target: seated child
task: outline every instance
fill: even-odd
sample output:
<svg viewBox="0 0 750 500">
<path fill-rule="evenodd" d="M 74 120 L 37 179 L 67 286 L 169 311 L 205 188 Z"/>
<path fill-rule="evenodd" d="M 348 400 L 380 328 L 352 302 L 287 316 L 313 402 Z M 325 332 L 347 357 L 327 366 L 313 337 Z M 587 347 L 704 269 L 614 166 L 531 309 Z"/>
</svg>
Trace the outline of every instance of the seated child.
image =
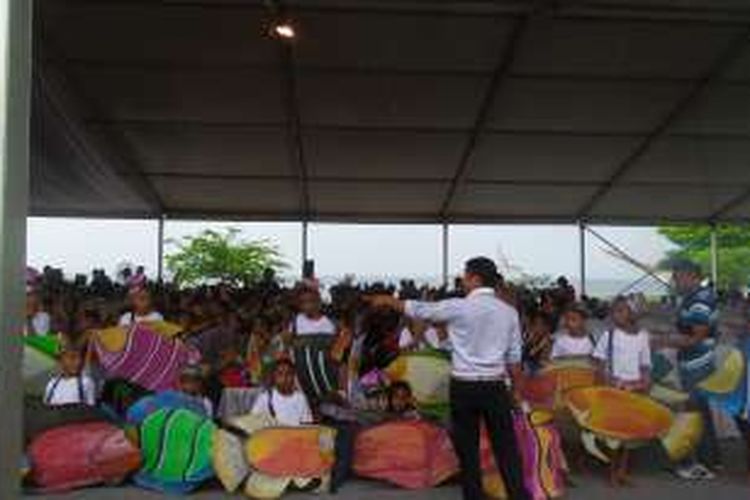
<svg viewBox="0 0 750 500">
<path fill-rule="evenodd" d="M 213 405 L 210 399 L 205 396 L 205 380 L 202 366 L 196 365 L 188 365 L 181 371 L 178 381 L 178 387 L 179 391 L 195 398 L 201 401 L 208 417 L 213 419 Z"/>
<path fill-rule="evenodd" d="M 634 313 L 627 299 L 620 297 L 613 302 L 611 312 L 613 328 L 603 334 L 596 346 L 593 355 L 598 364 L 601 379 L 608 384 L 623 390 L 643 392 L 647 392 L 650 386 L 651 351 L 649 333 L 637 327 Z M 612 464 L 610 480 L 614 485 L 628 484 L 628 450 L 624 447 L 617 451 Z"/>
<path fill-rule="evenodd" d="M 388 411 L 391 416 L 407 419 L 418 419 L 420 416 L 416 409 L 413 395 L 411 387 L 408 382 L 399 381 L 391 384 L 388 390 Z"/>
<path fill-rule="evenodd" d="M 257 415 L 265 415 L 272 418 L 282 426 L 298 426 L 313 423 L 313 417 L 306 397 L 302 391 L 298 389 L 296 382 L 296 372 L 292 361 L 287 358 L 282 358 L 276 362 L 273 373 L 273 386 L 259 395 L 250 413 Z"/>
<path fill-rule="evenodd" d="M 594 349 L 594 343 L 586 328 L 587 310 L 581 305 L 572 305 L 564 311 L 563 320 L 564 329 L 555 334 L 550 359 L 555 359 L 575 357 L 590 357 Z"/>
<path fill-rule="evenodd" d="M 52 406 L 75 404 L 82 404 L 92 406 L 96 405 L 96 387 L 91 377 L 83 373 L 83 354 L 79 348 L 67 345 L 63 347 L 59 355 L 60 374 L 56 376 L 47 384 L 44 397 L 45 404 Z"/>
</svg>

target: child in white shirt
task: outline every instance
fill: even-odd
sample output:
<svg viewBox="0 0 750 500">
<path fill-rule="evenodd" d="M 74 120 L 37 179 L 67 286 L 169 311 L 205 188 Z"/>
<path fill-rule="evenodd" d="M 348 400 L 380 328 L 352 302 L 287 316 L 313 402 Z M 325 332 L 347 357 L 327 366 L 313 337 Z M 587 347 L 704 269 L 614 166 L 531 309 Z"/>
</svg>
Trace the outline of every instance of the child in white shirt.
<svg viewBox="0 0 750 500">
<path fill-rule="evenodd" d="M 299 313 L 293 319 L 290 328 L 291 333 L 299 336 L 321 334 L 328 335 L 332 335 L 336 334 L 336 326 L 327 316 L 322 313 L 322 306 L 320 294 L 316 289 L 308 288 L 304 288 L 299 292 L 298 299 L 298 303 Z"/>
<path fill-rule="evenodd" d="M 587 312 L 583 306 L 579 305 L 575 305 L 568 308 L 565 312 L 563 318 L 564 329 L 556 334 L 554 339 L 550 358 L 554 359 L 582 357 L 590 357 L 594 349 L 594 343 L 586 328 Z"/>
<path fill-rule="evenodd" d="M 150 292 L 145 288 L 132 288 L 129 293 L 129 299 L 131 310 L 125 313 L 120 317 L 119 326 L 128 327 L 135 323 L 146 323 L 163 321 L 163 315 L 154 309 Z"/>
<path fill-rule="evenodd" d="M 298 426 L 313 423 L 313 417 L 305 394 L 296 387 L 296 375 L 294 366 L 290 360 L 285 358 L 277 361 L 273 374 L 273 387 L 259 395 L 254 404 L 251 413 L 255 415 L 264 415 L 272 418 L 281 426 Z"/>
<path fill-rule="evenodd" d="M 601 379 L 610 385 L 625 391 L 647 392 L 650 385 L 650 376 L 651 360 L 650 341 L 648 332 L 637 327 L 634 313 L 628 300 L 620 296 L 613 302 L 611 313 L 613 328 L 603 334 L 596 346 L 594 356 L 598 363 Z M 610 480 L 614 486 L 629 484 L 628 473 L 629 450 L 623 445 L 615 454 L 613 458 L 610 473 Z"/>
<path fill-rule="evenodd" d="M 51 379 L 45 388 L 44 403 L 50 406 L 57 406 L 75 404 L 81 404 L 92 406 L 96 405 L 96 387 L 92 378 L 83 373 L 83 356 L 80 350 L 66 345 L 59 355 L 60 374 Z"/>
<path fill-rule="evenodd" d="M 633 311 L 627 299 L 618 297 L 613 304 L 611 313 L 613 328 L 603 334 L 596 346 L 593 356 L 597 360 L 601 377 L 610 385 L 627 390 L 643 392 L 649 388 L 651 363 L 650 338 L 648 332 L 637 327 Z"/>
</svg>

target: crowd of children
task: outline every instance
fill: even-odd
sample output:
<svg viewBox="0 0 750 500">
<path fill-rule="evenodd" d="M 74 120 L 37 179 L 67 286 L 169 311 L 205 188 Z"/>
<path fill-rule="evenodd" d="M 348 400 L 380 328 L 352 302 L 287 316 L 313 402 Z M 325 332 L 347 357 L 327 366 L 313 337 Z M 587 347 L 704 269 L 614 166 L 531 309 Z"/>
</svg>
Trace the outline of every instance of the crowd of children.
<svg viewBox="0 0 750 500">
<path fill-rule="evenodd" d="M 418 287 L 407 281 L 400 286 L 340 284 L 329 289 L 330 301 L 324 304 L 317 284 L 305 282 L 289 288 L 281 285 L 270 273 L 255 286 L 239 289 L 221 285 L 184 289 L 163 283 L 147 283 L 141 269 L 118 284 L 98 270 L 91 282 L 79 278 L 73 282 L 64 280 L 58 271 L 48 268 L 28 281 L 26 336 L 56 332 L 63 335 L 59 374 L 50 380 L 43 397 L 47 405 L 83 404 L 97 405 L 113 391 L 104 386 L 88 347 L 88 332 L 115 325 L 123 326 L 167 320 L 179 325 L 181 340 L 201 353 L 201 362 L 183 368 L 175 385 L 182 392 L 197 399 L 209 416 L 216 416 L 225 389 L 262 386 L 249 412 L 270 417 L 282 424 L 292 426 L 321 421 L 333 412 L 351 409 L 376 410 L 390 418 L 418 418 L 410 385 L 397 381 L 379 393 L 363 386 L 402 352 L 428 349 L 450 351 L 451 345 L 444 325 L 409 320 L 390 310 L 368 309 L 362 296 L 387 293 L 430 300 L 461 294 L 461 289 Z M 518 309 L 523 325 L 523 365 L 529 375 L 552 361 L 574 358 L 590 360 L 598 369 L 601 382 L 629 391 L 647 393 L 651 383 L 651 341 L 649 333 L 638 326 L 636 301 L 621 296 L 608 304 L 577 297 L 566 279 L 562 278 L 546 290 L 529 290 L 500 281 L 496 296 Z M 292 359 L 295 339 L 308 336 L 330 336 L 332 347 L 329 354 L 345 365 L 334 393 L 313 399 L 301 391 Z M 626 482 L 628 458 L 626 449 L 616 459 L 612 480 Z M 604 332 L 591 332 L 587 325 L 593 314 L 601 319 L 604 310 L 610 314 Z M 387 381 L 375 380 L 371 386 L 386 387 Z"/>
</svg>

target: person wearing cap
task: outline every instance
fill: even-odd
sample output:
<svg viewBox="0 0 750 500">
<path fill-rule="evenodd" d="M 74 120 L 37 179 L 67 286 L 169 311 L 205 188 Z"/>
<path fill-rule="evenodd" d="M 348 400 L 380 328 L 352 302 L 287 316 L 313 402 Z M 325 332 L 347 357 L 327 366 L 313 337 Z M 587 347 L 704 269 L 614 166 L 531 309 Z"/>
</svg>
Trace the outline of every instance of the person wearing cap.
<svg viewBox="0 0 750 500">
<path fill-rule="evenodd" d="M 677 294 L 681 297 L 678 308 L 676 326 L 677 335 L 669 335 L 656 344 L 662 347 L 671 347 L 677 349 L 678 370 L 683 390 L 690 393 L 692 404 L 703 415 L 704 433 L 696 451 L 696 456 L 683 463 L 675 471 L 678 476 L 684 479 L 711 479 L 716 476 L 711 469 L 721 467 L 717 437 L 709 405 L 696 391 L 697 385 L 715 371 L 715 352 L 718 314 L 716 294 L 711 286 L 704 285 L 700 265 L 688 260 L 679 259 L 672 262 L 673 280 Z"/>
<path fill-rule="evenodd" d="M 495 287 L 498 274 L 495 263 L 486 257 L 475 257 L 466 262 L 462 285 L 467 293 L 466 298 L 454 298 L 432 303 L 408 300 L 404 302 L 386 294 L 367 298 L 371 306 L 393 308 L 413 318 L 446 324 L 452 348 L 452 374 L 450 388 L 450 399 L 455 445 L 461 465 L 463 498 L 472 500 L 483 498 L 480 464 L 479 441 L 480 421 L 484 420 L 510 500 L 524 500 L 530 497 L 524 486 L 519 450 L 513 428 L 512 411 L 514 399 L 505 381 L 508 377 L 512 378 L 514 391 L 518 389 L 521 373 L 522 339 L 517 310 L 495 297 Z"/>
</svg>

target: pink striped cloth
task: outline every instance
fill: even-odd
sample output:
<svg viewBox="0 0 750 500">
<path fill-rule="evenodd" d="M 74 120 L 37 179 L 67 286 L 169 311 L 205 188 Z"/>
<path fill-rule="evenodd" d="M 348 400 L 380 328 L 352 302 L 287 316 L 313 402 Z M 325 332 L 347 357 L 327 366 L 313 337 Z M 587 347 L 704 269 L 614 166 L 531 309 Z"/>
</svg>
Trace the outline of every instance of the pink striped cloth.
<svg viewBox="0 0 750 500">
<path fill-rule="evenodd" d="M 136 324 L 129 329 L 124 349 L 119 352 L 110 352 L 103 348 L 98 341 L 94 343 L 100 362 L 108 378 L 122 378 L 149 390 L 158 391 L 176 388 L 179 375 L 184 366 L 200 361 L 200 354 L 194 349 L 175 339 L 168 339 L 154 332 L 144 325 Z"/>
</svg>

